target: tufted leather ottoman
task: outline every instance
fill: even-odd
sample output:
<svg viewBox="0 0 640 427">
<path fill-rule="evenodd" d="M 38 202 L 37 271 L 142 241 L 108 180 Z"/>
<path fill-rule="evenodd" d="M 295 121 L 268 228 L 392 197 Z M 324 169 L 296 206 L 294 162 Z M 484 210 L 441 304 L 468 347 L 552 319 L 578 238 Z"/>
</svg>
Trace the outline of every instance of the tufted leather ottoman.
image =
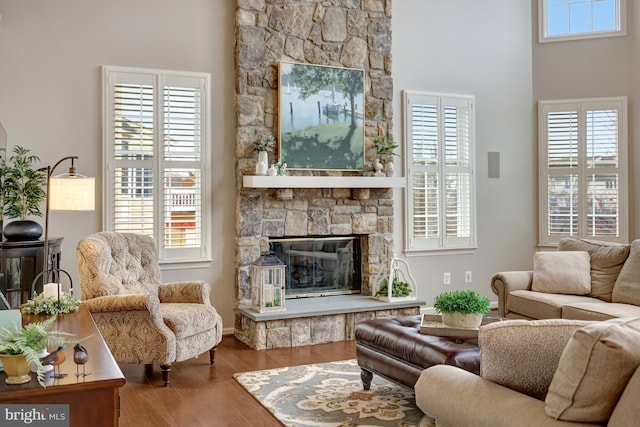
<svg viewBox="0 0 640 427">
<path fill-rule="evenodd" d="M 419 376 L 425 368 L 438 364 L 453 365 L 479 375 L 480 359 L 480 352 L 476 339 L 434 336 L 422 334 L 419 330 L 421 315 L 389 319 L 371 319 L 357 324 L 355 333 L 356 343 L 356 356 L 358 364 L 362 368 L 361 376 L 363 384 L 365 390 L 369 390 L 374 373 L 413 388 Z"/>
</svg>

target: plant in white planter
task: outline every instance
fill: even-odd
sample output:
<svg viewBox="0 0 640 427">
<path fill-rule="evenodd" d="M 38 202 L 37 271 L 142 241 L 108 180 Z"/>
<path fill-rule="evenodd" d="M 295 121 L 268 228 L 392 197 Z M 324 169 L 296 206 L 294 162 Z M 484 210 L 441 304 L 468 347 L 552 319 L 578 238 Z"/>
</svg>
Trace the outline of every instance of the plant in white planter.
<svg viewBox="0 0 640 427">
<path fill-rule="evenodd" d="M 449 326 L 464 328 L 476 328 L 482 323 L 482 316 L 490 312 L 490 302 L 488 298 L 480 295 L 476 292 L 472 290 L 455 290 L 457 291 L 446 292 L 437 296 L 434 303 L 434 307 L 438 313 L 442 314 L 443 323 Z"/>
<path fill-rule="evenodd" d="M 376 153 L 380 156 L 380 160 L 384 166 L 386 176 L 390 177 L 395 176 L 395 171 L 393 163 L 393 156 L 397 154 L 393 151 L 400 146 L 386 136 L 379 136 L 374 139 L 373 146 L 376 149 Z"/>
<path fill-rule="evenodd" d="M 268 168 L 268 152 L 271 152 L 275 146 L 276 142 L 274 135 L 267 135 L 262 137 L 254 142 L 254 148 L 258 153 L 258 159 L 256 165 L 256 175 L 266 175 Z"/>
</svg>

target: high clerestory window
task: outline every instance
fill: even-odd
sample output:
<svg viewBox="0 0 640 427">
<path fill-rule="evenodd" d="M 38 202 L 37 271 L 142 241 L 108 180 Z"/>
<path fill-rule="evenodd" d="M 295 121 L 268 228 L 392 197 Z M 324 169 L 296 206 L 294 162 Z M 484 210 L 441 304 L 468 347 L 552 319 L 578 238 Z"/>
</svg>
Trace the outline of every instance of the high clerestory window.
<svg viewBox="0 0 640 427">
<path fill-rule="evenodd" d="M 407 189 L 406 206 L 406 251 L 471 249 L 476 247 L 474 158 L 475 143 L 474 138 L 474 100 L 473 96 L 424 93 L 404 91 L 403 96 L 404 131 L 406 150 Z"/>
<path fill-rule="evenodd" d="M 539 41 L 544 42 L 618 36 L 626 35 L 626 0 L 538 0 L 539 6 Z"/>
<path fill-rule="evenodd" d="M 103 70 L 104 138 L 103 144 L 105 164 L 103 174 L 104 230 L 149 234 L 154 237 L 161 263 L 204 261 L 209 259 L 209 208 L 210 181 L 206 167 L 210 143 L 209 130 L 209 99 L 210 75 L 204 73 L 178 72 L 105 66 Z"/>
<path fill-rule="evenodd" d="M 539 101 L 539 166 L 540 246 L 554 246 L 564 237 L 575 237 L 626 243 L 628 239 L 628 171 L 627 148 L 627 97 Z"/>
</svg>

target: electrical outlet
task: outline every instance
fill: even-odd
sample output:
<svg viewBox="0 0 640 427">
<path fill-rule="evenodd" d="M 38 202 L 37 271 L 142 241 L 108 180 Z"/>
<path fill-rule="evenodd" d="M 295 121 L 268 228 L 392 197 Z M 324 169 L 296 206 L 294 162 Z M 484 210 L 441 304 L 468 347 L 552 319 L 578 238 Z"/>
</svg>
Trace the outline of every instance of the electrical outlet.
<svg viewBox="0 0 640 427">
<path fill-rule="evenodd" d="M 472 271 L 466 271 L 465 274 L 465 283 L 471 283 L 472 281 Z"/>
<path fill-rule="evenodd" d="M 445 272 L 443 278 L 443 283 L 446 285 L 450 285 L 451 283 L 451 273 L 449 272 Z"/>
</svg>

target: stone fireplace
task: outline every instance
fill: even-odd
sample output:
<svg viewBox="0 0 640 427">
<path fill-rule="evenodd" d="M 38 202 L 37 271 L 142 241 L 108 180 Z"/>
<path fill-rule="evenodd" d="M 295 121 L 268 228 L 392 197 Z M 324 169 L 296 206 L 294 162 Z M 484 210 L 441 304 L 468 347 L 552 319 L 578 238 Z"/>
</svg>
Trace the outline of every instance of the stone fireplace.
<svg viewBox="0 0 640 427">
<path fill-rule="evenodd" d="M 236 17 L 236 168 L 237 178 L 236 241 L 236 311 L 235 336 L 253 348 L 286 347 L 352 339 L 355 323 L 366 318 L 416 312 L 417 303 L 412 309 L 369 305 L 373 279 L 379 273 L 383 263 L 393 252 L 393 188 L 338 187 L 322 184 L 322 176 L 358 176 L 361 172 L 314 170 L 290 170 L 289 175 L 318 177 L 317 186 L 265 188 L 243 185 L 243 178 L 255 174 L 256 154 L 253 150 L 253 142 L 266 135 L 278 136 L 278 62 L 283 61 L 363 69 L 365 73 L 365 159 L 371 163 L 376 155 L 371 143 L 376 136 L 392 134 L 393 92 L 391 73 L 391 0 L 237 0 Z M 332 309 L 312 314 L 309 309 L 294 308 L 303 298 L 287 302 L 287 311 L 278 317 L 257 315 L 245 309 L 250 303 L 249 266 L 267 249 L 272 239 L 341 237 L 356 236 L 360 239 L 360 294 L 315 298 L 324 302 L 314 304 L 315 308 L 328 303 Z M 344 303 L 335 298 L 368 298 L 361 309 L 346 308 L 338 314 L 334 308 Z M 277 151 L 268 158 L 270 164 L 279 159 Z"/>
</svg>

